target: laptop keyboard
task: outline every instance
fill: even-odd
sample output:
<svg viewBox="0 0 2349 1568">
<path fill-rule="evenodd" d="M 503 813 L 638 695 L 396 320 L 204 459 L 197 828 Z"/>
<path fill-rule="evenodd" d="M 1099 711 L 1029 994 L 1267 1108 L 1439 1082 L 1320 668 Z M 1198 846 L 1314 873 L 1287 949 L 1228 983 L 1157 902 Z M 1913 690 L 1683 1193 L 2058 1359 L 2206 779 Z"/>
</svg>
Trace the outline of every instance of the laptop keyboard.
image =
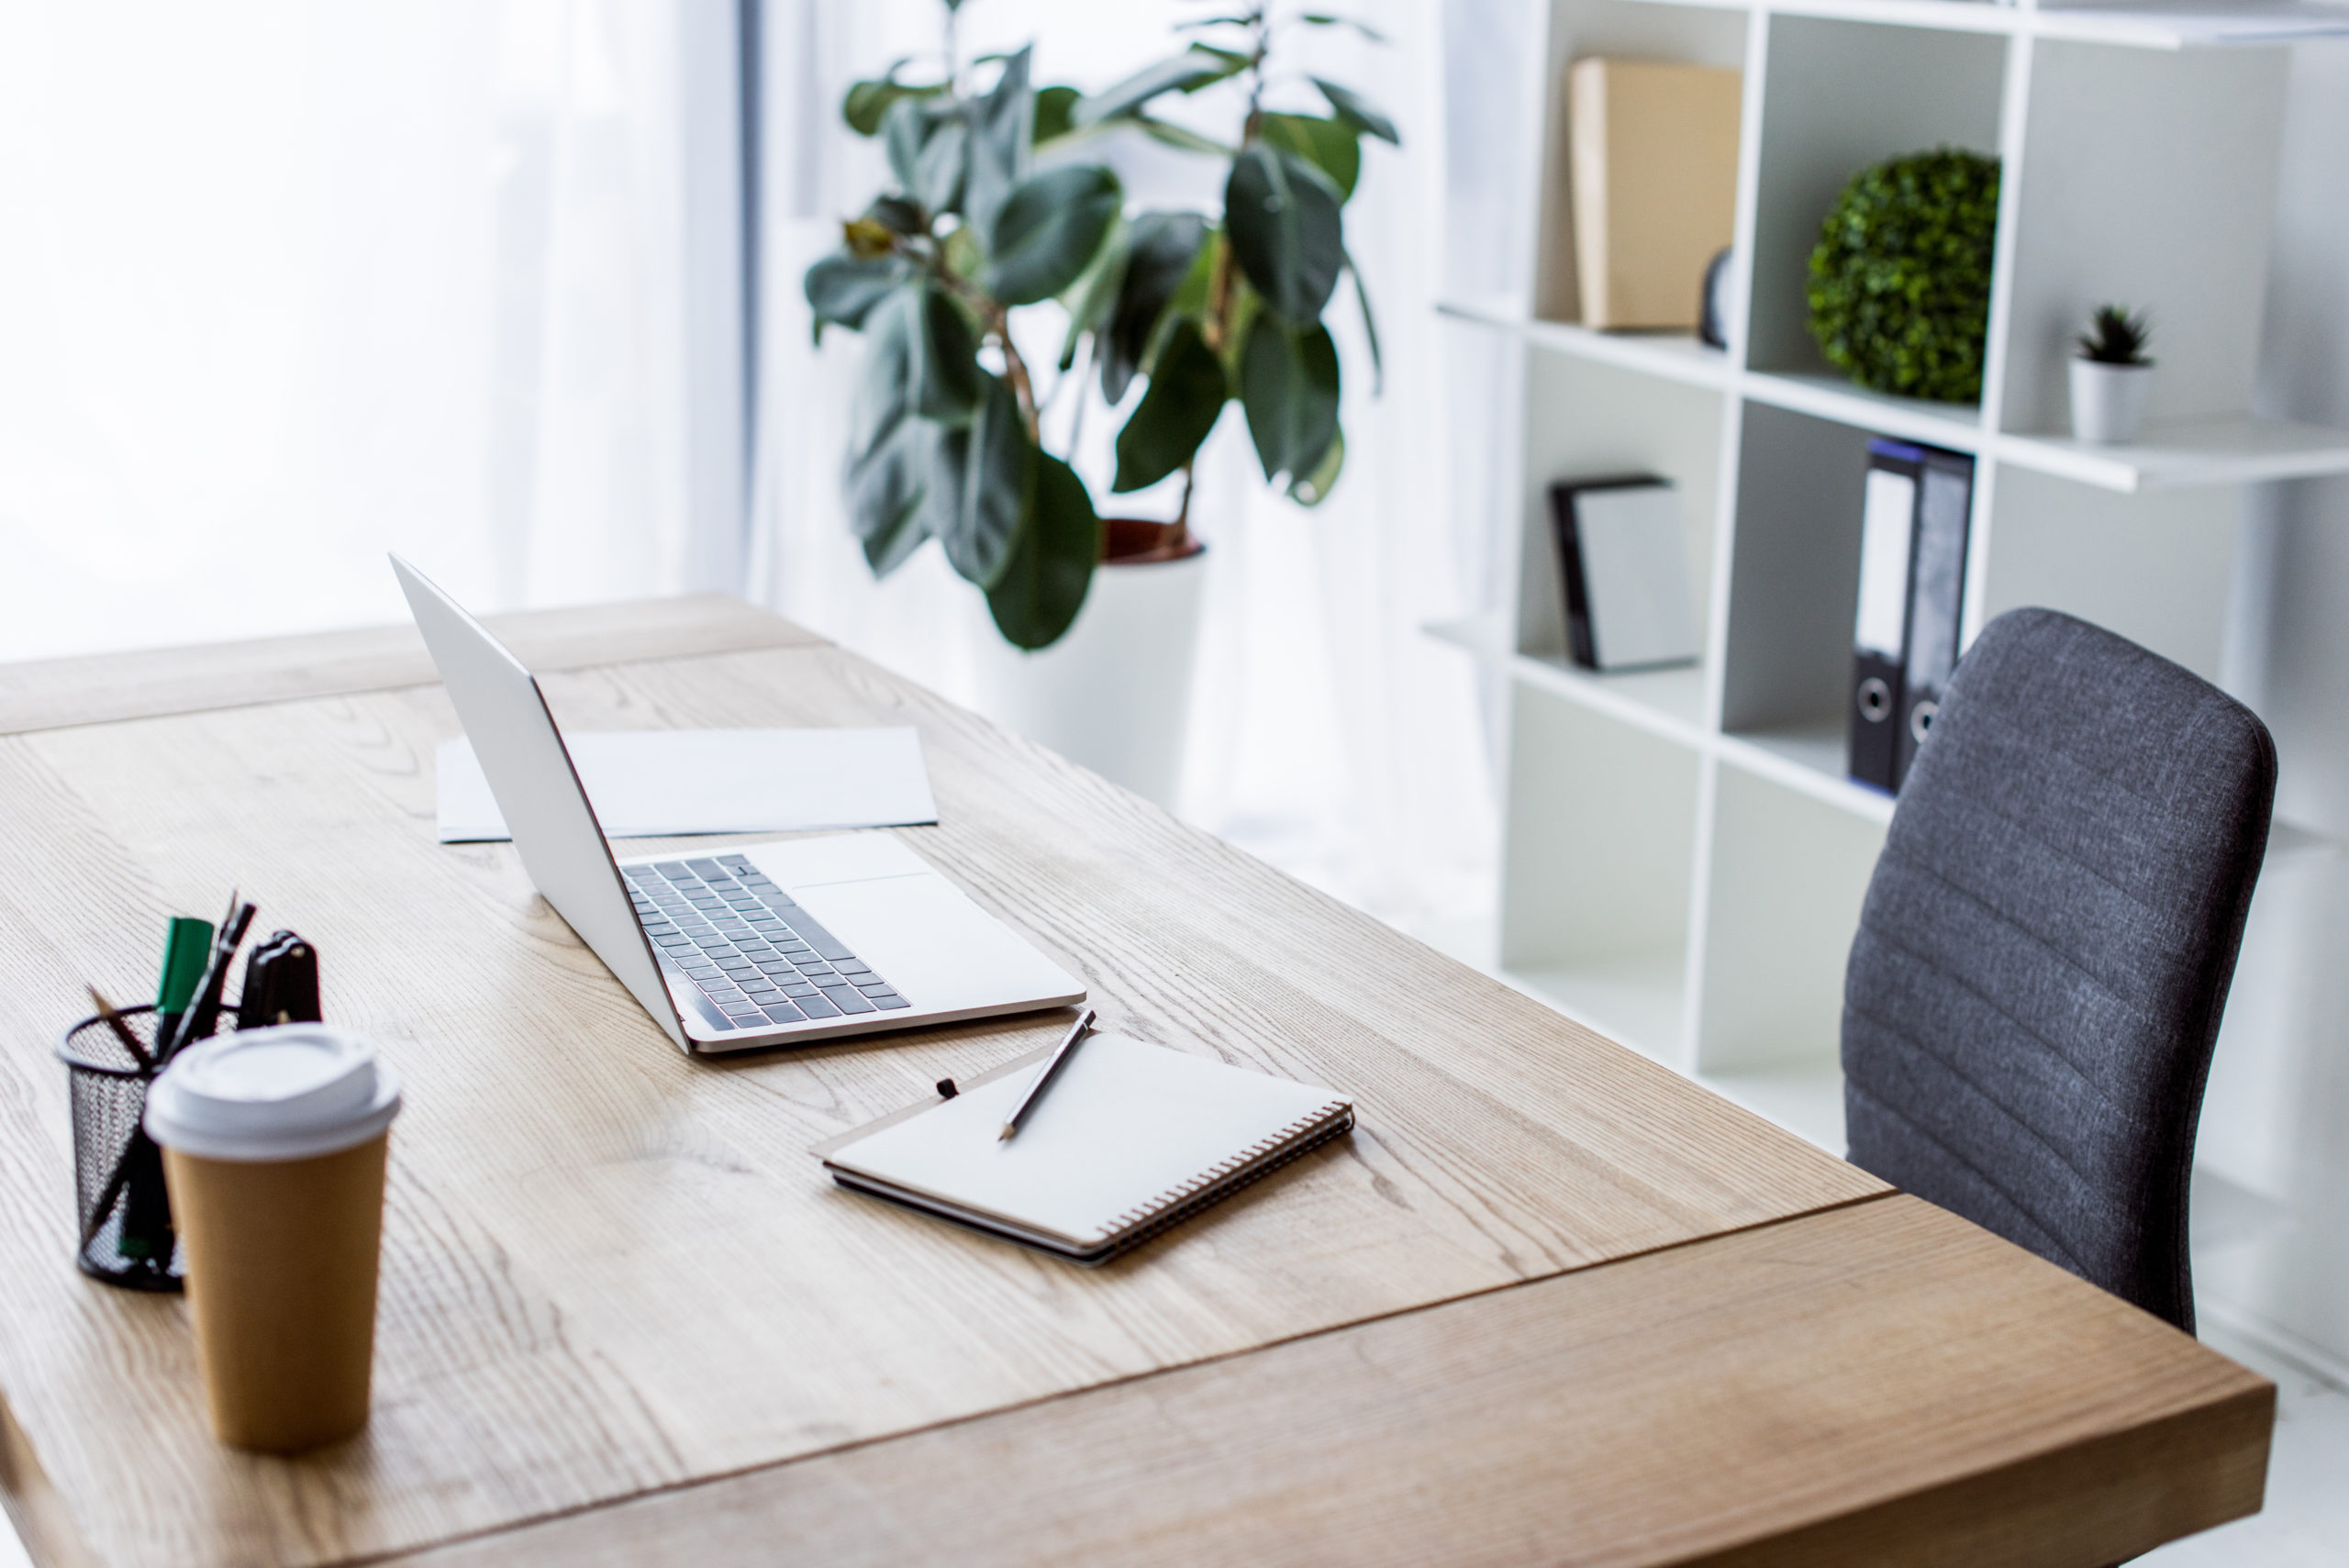
<svg viewBox="0 0 2349 1568">
<path fill-rule="evenodd" d="M 908 1007 L 907 1002 L 740 854 L 623 867 L 640 924 L 670 963 L 690 979 L 734 1029 L 751 1029 Z"/>
</svg>

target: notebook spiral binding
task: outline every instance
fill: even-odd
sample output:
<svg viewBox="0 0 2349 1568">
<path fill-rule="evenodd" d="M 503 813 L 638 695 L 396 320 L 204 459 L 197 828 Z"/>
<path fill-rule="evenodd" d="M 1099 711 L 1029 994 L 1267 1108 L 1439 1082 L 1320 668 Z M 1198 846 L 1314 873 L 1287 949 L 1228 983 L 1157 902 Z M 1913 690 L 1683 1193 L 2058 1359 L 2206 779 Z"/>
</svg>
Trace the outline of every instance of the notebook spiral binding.
<svg viewBox="0 0 2349 1568">
<path fill-rule="evenodd" d="M 1109 1229 L 1114 1252 L 1132 1248 L 1351 1129 L 1354 1119 L 1351 1106 L 1334 1101 L 1213 1166 L 1186 1184 L 1171 1189 L 1119 1217 Z"/>
</svg>

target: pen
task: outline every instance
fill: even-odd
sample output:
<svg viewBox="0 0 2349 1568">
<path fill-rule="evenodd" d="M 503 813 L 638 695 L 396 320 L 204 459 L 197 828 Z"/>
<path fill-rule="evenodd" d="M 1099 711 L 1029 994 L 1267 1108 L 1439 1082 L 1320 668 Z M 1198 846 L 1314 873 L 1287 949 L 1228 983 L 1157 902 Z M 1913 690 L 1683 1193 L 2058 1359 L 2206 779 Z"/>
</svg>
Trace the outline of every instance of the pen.
<svg viewBox="0 0 2349 1568">
<path fill-rule="evenodd" d="M 1023 1119 L 1041 1098 L 1046 1088 L 1095 1022 L 1097 1015 L 1094 1009 L 1087 1007 L 1075 1020 L 1069 1032 L 1053 1052 L 1042 1064 L 1026 1090 L 1008 1114 L 998 1135 L 998 1141 L 1013 1139 Z"/>
<path fill-rule="evenodd" d="M 140 1125 L 134 1125 L 100 1202 L 93 1213 L 93 1233 L 83 1242 L 86 1248 L 113 1209 L 117 1195 L 123 1203 L 115 1249 L 121 1257 L 148 1260 L 153 1268 L 168 1268 L 174 1243 L 161 1152 Z M 216 937 L 213 924 L 193 917 L 170 917 L 155 999 L 156 1042 L 151 1062 L 141 1069 L 168 1061 L 206 968 L 207 949 Z"/>
<path fill-rule="evenodd" d="M 158 1057 L 164 1063 L 195 1040 L 208 1037 L 217 1029 L 225 984 L 237 950 L 245 936 L 256 911 L 254 905 L 237 902 L 233 894 L 230 906 L 214 940 L 211 954 L 194 998 L 180 1021 L 178 1030 L 168 1050 Z"/>
</svg>

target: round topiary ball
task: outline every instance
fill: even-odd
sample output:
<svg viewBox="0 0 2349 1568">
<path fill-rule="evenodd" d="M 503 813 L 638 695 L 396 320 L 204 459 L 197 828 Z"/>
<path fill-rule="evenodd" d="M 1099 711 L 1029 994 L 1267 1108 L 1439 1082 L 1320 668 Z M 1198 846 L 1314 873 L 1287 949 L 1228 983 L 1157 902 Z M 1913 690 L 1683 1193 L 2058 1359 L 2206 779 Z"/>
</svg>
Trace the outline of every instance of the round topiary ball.
<svg viewBox="0 0 2349 1568">
<path fill-rule="evenodd" d="M 1973 402 L 1980 396 L 1999 180 L 1998 161 L 1954 148 L 1887 160 L 1854 175 L 1828 213 L 1809 265 L 1809 328 L 1828 359 L 1863 385 L 1882 392 L 1940 401 Z"/>
</svg>

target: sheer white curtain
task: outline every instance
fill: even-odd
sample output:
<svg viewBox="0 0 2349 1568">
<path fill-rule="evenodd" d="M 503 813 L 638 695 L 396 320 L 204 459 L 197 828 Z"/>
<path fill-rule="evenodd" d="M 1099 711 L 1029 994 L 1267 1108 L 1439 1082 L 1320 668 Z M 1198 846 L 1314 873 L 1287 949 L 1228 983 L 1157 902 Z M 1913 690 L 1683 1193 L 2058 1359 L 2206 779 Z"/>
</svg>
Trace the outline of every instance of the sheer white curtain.
<svg viewBox="0 0 2349 1568">
<path fill-rule="evenodd" d="M 696 573 L 691 461 L 687 230 L 683 0 L 425 0 L 322 6 L 297 0 L 113 0 L 102 6 L 0 0 L 0 658 L 270 633 L 402 617 L 383 550 L 407 552 L 468 602 L 489 607 L 682 590 Z"/>
<path fill-rule="evenodd" d="M 1460 654 L 1428 642 L 1419 626 L 1476 606 L 1488 597 L 1492 497 L 1455 488 L 1453 389 L 1462 373 L 1431 311 L 1445 258 L 1442 9 L 1408 0 L 1367 0 L 1348 8 L 1393 40 L 1376 48 L 1333 28 L 1308 34 L 1291 65 L 1356 85 L 1393 113 L 1406 134 L 1401 152 L 1368 142 L 1362 186 L 1348 210 L 1349 242 L 1377 308 L 1386 361 L 1384 395 L 1374 396 L 1360 327 L 1342 300 L 1330 317 L 1347 369 L 1348 467 L 1331 500 L 1313 512 L 1268 494 L 1233 410 L 1204 452 L 1192 517 L 1211 551 L 1208 604 L 1181 810 L 1187 817 L 1397 923 L 1433 933 L 1489 907 L 1494 807 L 1475 679 Z M 886 583 L 874 585 L 844 527 L 838 496 L 846 397 L 862 344 L 841 332 L 811 350 L 797 275 L 885 178 L 878 153 L 839 126 L 841 88 L 901 55 L 937 50 L 937 0 L 882 0 L 851 8 L 808 0 L 769 0 L 768 253 L 754 582 L 786 612 L 953 695 L 969 695 L 968 639 L 985 631 L 979 600 L 930 550 Z M 1162 0 L 1110 7 L 1065 0 L 971 0 L 961 18 L 967 53 L 1036 44 L 1038 78 L 1097 89 L 1181 46 L 1170 25 L 1200 8 Z M 1220 206 L 1219 170 L 1144 143 L 1110 149 L 1136 204 Z M 1238 110 L 1205 93 L 1189 108 L 1206 123 Z M 1172 516 L 1173 496 L 1132 500 L 1136 514 Z M 1087 423 L 1104 449 L 1115 423 L 1096 407 Z M 1079 461 L 1105 507 L 1107 468 Z M 1481 385 L 1492 367 L 1470 362 L 1464 373 Z M 1472 428 L 1466 461 L 1484 470 Z"/>
</svg>

